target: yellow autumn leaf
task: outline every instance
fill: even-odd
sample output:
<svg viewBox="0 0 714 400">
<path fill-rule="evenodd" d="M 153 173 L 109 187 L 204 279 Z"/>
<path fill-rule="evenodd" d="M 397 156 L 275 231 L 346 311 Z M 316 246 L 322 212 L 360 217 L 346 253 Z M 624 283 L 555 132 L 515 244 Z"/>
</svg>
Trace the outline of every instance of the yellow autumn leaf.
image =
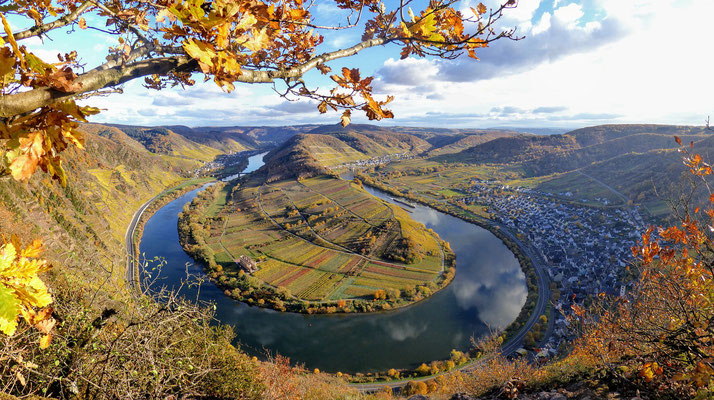
<svg viewBox="0 0 714 400">
<path fill-rule="evenodd" d="M 20 315 L 30 324 L 34 325 L 44 333 L 49 334 L 56 322 L 50 317 L 52 309 L 46 309 L 38 313 L 34 312 L 34 308 L 42 308 L 52 303 L 52 298 L 44 282 L 37 275 L 51 267 L 45 260 L 38 259 L 42 246 L 40 241 L 34 241 L 18 254 L 16 246 L 17 239 L 0 246 L 0 332 L 10 336 L 15 333 Z"/>
<path fill-rule="evenodd" d="M 12 289 L 0 283 L 0 332 L 1 332 L 7 335 L 13 335 L 16 329 L 18 316 L 20 309 L 20 302 L 14 295 Z"/>
<path fill-rule="evenodd" d="M 36 238 L 33 242 L 20 252 L 20 257 L 33 258 L 39 257 L 42 251 L 42 241 Z"/>
<path fill-rule="evenodd" d="M 48 335 L 44 335 L 41 337 L 39 345 L 40 349 L 44 349 L 48 348 L 50 344 L 52 339 L 52 335 L 50 334 L 46 334 Z"/>
<path fill-rule="evenodd" d="M 15 246 L 11 243 L 6 243 L 0 250 L 0 274 L 10 269 L 16 257 L 16 253 Z"/>
<path fill-rule="evenodd" d="M 270 40 L 267 33 L 267 29 L 265 27 L 259 31 L 255 29 L 252 29 L 252 35 L 243 45 L 248 49 L 254 52 L 261 50 L 268 46 Z"/>
<path fill-rule="evenodd" d="M 257 23 L 257 20 L 253 14 L 251 14 L 247 13 L 243 15 L 239 21 L 236 26 L 236 30 L 245 30 L 253 26 Z"/>
<path fill-rule="evenodd" d="M 202 42 L 197 42 L 192 39 L 189 39 L 183 43 L 183 47 L 189 56 L 208 66 L 213 66 L 213 58 L 215 57 L 215 53 L 212 48 L 208 45 Z"/>
</svg>

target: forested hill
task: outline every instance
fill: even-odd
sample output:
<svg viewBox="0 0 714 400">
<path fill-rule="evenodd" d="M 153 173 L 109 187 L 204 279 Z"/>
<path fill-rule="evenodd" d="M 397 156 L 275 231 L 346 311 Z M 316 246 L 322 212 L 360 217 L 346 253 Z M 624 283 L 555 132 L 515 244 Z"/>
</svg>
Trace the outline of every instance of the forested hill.
<svg viewBox="0 0 714 400">
<path fill-rule="evenodd" d="M 165 126 L 165 128 L 177 133 L 194 142 L 218 149 L 227 152 L 233 152 L 246 150 L 259 149 L 276 146 L 284 142 L 288 139 L 296 134 L 310 131 L 319 125 L 294 125 L 296 126 L 258 127 L 201 127 L 191 128 L 184 126 Z"/>
<path fill-rule="evenodd" d="M 603 125 L 580 129 L 564 134 L 545 136 L 528 134 L 499 138 L 476 145 L 456 153 L 435 156 L 430 160 L 445 163 L 465 163 L 469 165 L 491 165 L 517 172 L 519 178 L 534 182 L 536 187 L 544 192 L 559 193 L 570 193 L 573 198 L 595 200 L 599 197 L 608 197 L 619 202 L 621 198 L 632 204 L 644 206 L 650 217 L 667 217 L 670 212 L 667 202 L 681 195 L 682 160 L 674 136 L 679 136 L 684 144 L 693 143 L 695 152 L 701 154 L 705 160 L 714 160 L 714 135 L 704 127 L 661 125 Z M 696 202 L 704 200 L 703 192 L 697 196 Z"/>
<path fill-rule="evenodd" d="M 364 125 L 346 128 L 331 126 L 323 126 L 304 134 L 298 134 L 268 154 L 265 158 L 266 164 L 262 169 L 268 174 L 269 180 L 274 180 L 291 177 L 306 177 L 328 172 L 330 167 L 385 157 L 401 157 L 417 155 L 427 151 L 432 147 L 429 143 L 415 136 Z"/>
<path fill-rule="evenodd" d="M 603 125 L 576 130 L 565 134 L 544 136 L 538 135 L 523 135 L 499 138 L 469 148 L 455 154 L 437 157 L 436 160 L 451 162 L 484 163 L 506 164 L 511 163 L 522 163 L 527 173 L 532 176 L 546 175 L 555 172 L 563 172 L 583 167 L 592 163 L 606 160 L 629 153 L 642 153 L 655 150 L 673 149 L 677 146 L 672 137 L 677 135 L 687 142 L 692 141 L 697 142 L 711 135 L 702 127 L 651 125 Z"/>
</svg>

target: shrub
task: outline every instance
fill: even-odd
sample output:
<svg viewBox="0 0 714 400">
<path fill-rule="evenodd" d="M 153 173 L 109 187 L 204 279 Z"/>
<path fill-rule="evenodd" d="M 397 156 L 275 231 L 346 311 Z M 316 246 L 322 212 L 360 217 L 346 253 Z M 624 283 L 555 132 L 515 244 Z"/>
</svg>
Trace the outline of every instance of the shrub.
<svg viewBox="0 0 714 400">
<path fill-rule="evenodd" d="M 19 396 L 35 394 L 58 398 L 82 397 L 87 398 L 138 398 L 147 397 L 162 398 L 172 395 L 250 399 L 260 399 L 264 388 L 258 376 L 257 363 L 231 345 L 234 335 L 230 328 L 212 326 L 212 314 L 206 309 L 198 307 L 168 292 L 156 293 L 158 302 L 148 296 L 110 304 L 100 310 L 94 307 L 91 294 L 66 284 L 56 284 L 54 288 L 55 302 L 54 316 L 59 322 L 55 328 L 55 336 L 49 348 L 43 351 L 36 346 L 38 334 L 24 324 L 15 336 L 0 336 L 0 359 L 9 361 L 0 363 L 0 390 Z"/>
<path fill-rule="evenodd" d="M 408 396 L 418 394 L 422 394 L 424 395 L 428 393 L 428 388 L 426 383 L 421 381 L 409 381 L 403 389 L 404 394 Z"/>
</svg>

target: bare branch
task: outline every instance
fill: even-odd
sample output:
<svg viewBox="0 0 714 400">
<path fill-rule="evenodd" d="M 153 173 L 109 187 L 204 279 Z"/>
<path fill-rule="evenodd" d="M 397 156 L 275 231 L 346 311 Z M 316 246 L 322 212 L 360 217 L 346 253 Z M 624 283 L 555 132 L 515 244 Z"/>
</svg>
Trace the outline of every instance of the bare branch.
<svg viewBox="0 0 714 400">
<path fill-rule="evenodd" d="M 87 0 L 78 7 L 71 13 L 64 16 L 52 22 L 46 24 L 34 26 L 24 31 L 18 32 L 13 34 L 15 40 L 21 40 L 42 35 L 47 32 L 73 23 L 80 15 L 94 5 L 94 1 Z M 9 40 L 8 39 L 7 35 L 1 37 L 5 41 Z"/>
</svg>

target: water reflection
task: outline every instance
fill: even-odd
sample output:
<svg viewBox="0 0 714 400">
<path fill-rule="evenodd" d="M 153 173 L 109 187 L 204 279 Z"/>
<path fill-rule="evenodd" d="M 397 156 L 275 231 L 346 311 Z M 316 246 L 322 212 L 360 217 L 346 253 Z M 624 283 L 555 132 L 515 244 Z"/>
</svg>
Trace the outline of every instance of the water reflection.
<svg viewBox="0 0 714 400">
<path fill-rule="evenodd" d="M 326 371 L 365 372 L 415 366 L 432 360 L 448 358 L 451 349 L 467 350 L 472 336 L 478 337 L 488 332 L 488 327 L 504 326 L 514 320 L 526 298 L 525 278 L 514 256 L 500 240 L 482 228 L 423 206 L 416 206 L 411 216 L 434 230 L 449 243 L 456 254 L 457 272 L 453 283 L 427 300 L 406 308 L 389 312 L 358 315 L 308 315 L 285 313 L 250 306 L 230 299 L 212 284 L 204 284 L 200 291 L 200 299 L 216 303 L 216 316 L 222 322 L 233 326 L 243 349 L 250 354 L 261 356 L 268 350 L 285 355 L 309 368 L 319 368 Z M 193 262 L 179 246 L 176 226 L 178 212 L 197 194 L 193 191 L 161 208 L 146 224 L 140 250 L 149 257 L 162 256 L 168 261 L 162 272 L 164 285 L 177 287 L 186 276 L 185 264 Z M 194 299 L 197 294 L 195 288 L 185 289 L 186 295 Z M 190 273 L 201 273 L 201 267 L 190 266 Z M 388 195 L 371 191 L 388 200 Z"/>
<path fill-rule="evenodd" d="M 418 205 L 412 210 L 411 217 L 437 232 L 443 239 L 449 242 L 457 257 L 457 277 L 451 285 L 458 306 L 463 310 L 476 310 L 480 321 L 493 328 L 505 327 L 515 319 L 523 305 L 527 296 L 527 289 L 524 284 L 524 277 L 517 262 L 514 262 L 514 257 L 496 237 L 486 230 L 424 206 Z M 372 189 L 367 189 L 373 194 L 386 200 L 392 200 L 389 196 Z M 468 262 L 468 268 L 463 268 Z"/>
<path fill-rule="evenodd" d="M 427 330 L 429 324 L 425 323 L 418 324 L 410 321 L 398 322 L 387 321 L 386 325 L 384 327 L 388 334 L 393 340 L 401 342 L 405 341 L 407 339 L 413 339 L 418 337 Z"/>
</svg>

